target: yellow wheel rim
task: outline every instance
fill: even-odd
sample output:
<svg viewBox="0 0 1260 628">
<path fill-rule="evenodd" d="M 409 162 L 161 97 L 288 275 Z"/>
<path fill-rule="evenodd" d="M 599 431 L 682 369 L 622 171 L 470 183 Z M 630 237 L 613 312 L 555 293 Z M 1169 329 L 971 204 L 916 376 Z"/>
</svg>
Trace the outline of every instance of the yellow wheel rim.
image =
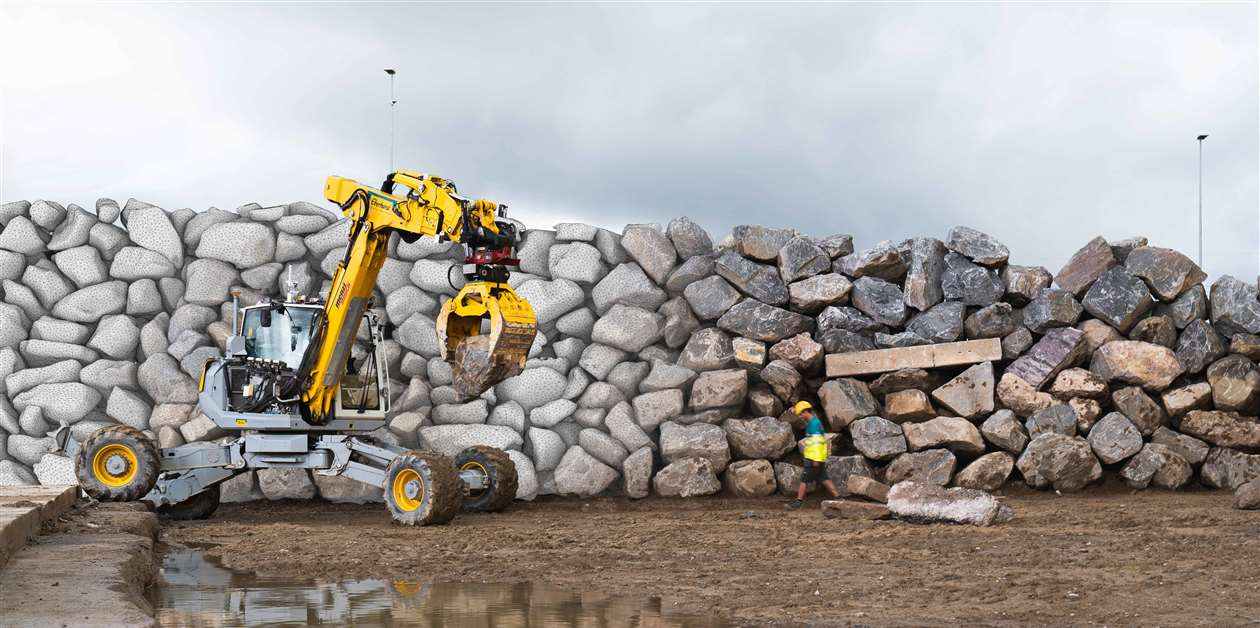
<svg viewBox="0 0 1260 628">
<path fill-rule="evenodd" d="M 460 472 L 471 470 L 480 473 L 488 479 L 489 475 L 488 470 L 480 463 L 476 461 L 467 461 L 460 468 Z M 480 495 L 486 489 L 477 489 L 470 491 L 470 494 L 474 496 Z"/>
<path fill-rule="evenodd" d="M 134 479 L 138 472 L 138 459 L 132 448 L 121 444 L 109 444 L 99 449 L 93 458 L 92 468 L 95 478 L 101 483 L 107 486 L 116 488 L 126 486 Z"/>
<path fill-rule="evenodd" d="M 418 509 L 424 499 L 425 491 L 424 481 L 418 472 L 413 469 L 402 469 L 395 477 L 391 489 L 395 504 L 403 511 L 410 512 Z"/>
</svg>

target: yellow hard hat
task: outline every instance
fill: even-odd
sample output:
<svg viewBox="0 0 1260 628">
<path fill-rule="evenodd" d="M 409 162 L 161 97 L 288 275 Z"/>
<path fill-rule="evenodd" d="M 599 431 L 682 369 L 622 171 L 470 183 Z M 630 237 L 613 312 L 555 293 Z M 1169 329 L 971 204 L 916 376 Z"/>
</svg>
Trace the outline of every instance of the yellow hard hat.
<svg viewBox="0 0 1260 628">
<path fill-rule="evenodd" d="M 793 410 L 795 414 L 800 415 L 805 411 L 813 408 L 812 404 L 807 401 L 798 401 L 794 406 Z"/>
</svg>

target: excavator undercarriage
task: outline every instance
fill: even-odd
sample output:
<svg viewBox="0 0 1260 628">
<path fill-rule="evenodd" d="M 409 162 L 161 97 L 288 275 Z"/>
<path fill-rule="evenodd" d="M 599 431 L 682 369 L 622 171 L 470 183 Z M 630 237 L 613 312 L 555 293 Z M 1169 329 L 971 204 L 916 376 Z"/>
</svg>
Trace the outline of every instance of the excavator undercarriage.
<svg viewBox="0 0 1260 628">
<path fill-rule="evenodd" d="M 324 193 L 350 219 L 349 246 L 334 275 L 326 300 L 290 292 L 284 300 L 266 300 L 240 309 L 234 293 L 232 332 L 221 356 L 206 361 L 199 382 L 198 409 L 229 437 L 159 450 L 150 435 L 122 424 L 101 428 L 81 444 L 69 441 L 64 448 L 76 458 L 77 474 L 84 491 L 98 500 L 146 500 L 173 518 L 204 518 L 217 508 L 220 483 L 251 469 L 301 468 L 323 476 L 339 475 L 380 488 L 393 519 L 408 525 L 444 524 L 461 509 L 493 511 L 506 507 L 516 495 L 516 468 L 503 450 L 473 445 L 452 458 L 431 450 L 407 450 L 369 437 L 391 419 L 388 364 L 383 351 L 384 330 L 372 310 L 372 293 L 393 232 L 410 241 L 425 236 L 459 242 L 465 248 L 464 286 L 443 304 L 435 325 L 440 356 L 452 364 L 455 389 L 471 398 L 522 370 L 538 327 L 532 309 L 507 283 L 517 241 L 517 225 L 506 220 L 505 207 L 484 200 L 470 201 L 458 196 L 453 183 L 437 177 L 401 170 L 388 176 L 379 190 L 336 176 L 328 178 Z"/>
</svg>

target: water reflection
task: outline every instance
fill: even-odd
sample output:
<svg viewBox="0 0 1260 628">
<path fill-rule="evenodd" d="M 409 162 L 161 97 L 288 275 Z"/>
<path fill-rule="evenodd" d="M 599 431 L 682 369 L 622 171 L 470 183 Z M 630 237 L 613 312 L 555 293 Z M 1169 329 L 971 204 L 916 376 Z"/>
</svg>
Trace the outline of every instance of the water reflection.
<svg viewBox="0 0 1260 628">
<path fill-rule="evenodd" d="M 164 554 L 160 582 L 148 592 L 160 626 L 202 627 L 339 625 L 344 626 L 523 627 L 527 626 L 654 627 L 710 627 L 727 625 L 713 618 L 671 612 L 655 598 L 576 593 L 540 584 L 480 584 L 367 580 L 322 583 L 236 572 L 210 562 L 199 548 L 171 548 Z"/>
</svg>

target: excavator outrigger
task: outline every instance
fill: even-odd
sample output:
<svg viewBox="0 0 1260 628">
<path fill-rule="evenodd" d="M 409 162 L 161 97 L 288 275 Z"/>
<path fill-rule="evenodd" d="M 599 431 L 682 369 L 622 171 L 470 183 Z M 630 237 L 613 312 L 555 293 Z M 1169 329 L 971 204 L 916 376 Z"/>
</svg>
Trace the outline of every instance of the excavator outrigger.
<svg viewBox="0 0 1260 628">
<path fill-rule="evenodd" d="M 333 175 L 326 180 L 325 195 L 349 220 L 349 245 L 333 276 L 327 300 L 289 292 L 283 301 L 265 300 L 240 310 L 234 293 L 233 330 L 222 356 L 207 360 L 200 377 L 198 407 L 210 420 L 236 437 L 218 442 L 199 442 L 160 450 L 149 436 L 129 426 L 113 425 L 98 429 L 81 444 L 69 443 L 82 489 L 95 499 L 119 501 L 146 500 L 172 518 L 207 518 L 218 507 L 220 483 L 249 469 L 300 468 L 324 475 L 340 475 L 382 488 L 385 502 L 395 521 L 412 525 L 445 523 L 460 510 L 498 511 L 514 500 L 517 484 L 514 464 L 502 450 L 473 445 L 451 459 L 435 451 L 404 450 L 372 439 L 366 434 L 386 425 L 390 407 L 387 364 L 381 344 L 385 331 L 371 311 L 373 291 L 393 233 L 410 242 L 425 236 L 461 243 L 465 248 L 464 286 L 442 306 L 436 325 L 438 353 L 451 364 L 457 390 L 472 397 L 522 370 L 537 330 L 533 310 L 507 283 L 510 265 L 515 267 L 516 225 L 506 219 L 505 205 L 459 197 L 454 182 L 417 172 L 397 171 L 387 176 L 379 189 Z M 363 319 L 368 321 L 366 348 L 355 346 Z"/>
</svg>

